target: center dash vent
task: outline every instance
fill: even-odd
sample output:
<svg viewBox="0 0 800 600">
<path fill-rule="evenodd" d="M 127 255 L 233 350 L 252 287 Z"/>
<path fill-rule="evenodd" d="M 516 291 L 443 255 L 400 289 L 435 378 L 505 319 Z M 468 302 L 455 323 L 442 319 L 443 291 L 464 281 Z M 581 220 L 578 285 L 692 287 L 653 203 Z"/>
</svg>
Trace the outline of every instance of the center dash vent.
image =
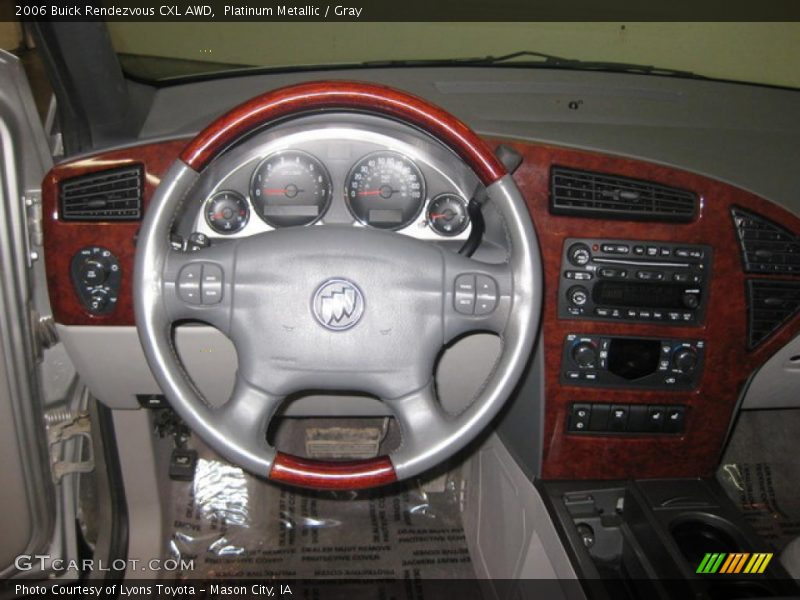
<svg viewBox="0 0 800 600">
<path fill-rule="evenodd" d="M 670 187 L 647 181 L 593 172 L 553 166 L 550 179 L 550 209 L 553 214 L 648 221 L 690 222 L 697 215 L 698 196 L 690 191 Z"/>
<path fill-rule="evenodd" d="M 60 185 L 60 218 L 69 221 L 104 221 L 137 220 L 143 216 L 143 167 L 139 165 L 100 171 L 64 180 Z"/>
<path fill-rule="evenodd" d="M 774 222 L 764 217 L 738 208 L 732 208 L 731 211 L 739 240 L 742 253 L 742 258 L 745 272 L 757 272 L 791 274 L 800 274 L 800 236 L 795 235 Z"/>
<path fill-rule="evenodd" d="M 747 283 L 748 303 L 748 349 L 752 349 L 776 332 L 780 327 L 800 310 L 800 281 L 782 281 L 767 279 L 748 279 Z"/>
</svg>

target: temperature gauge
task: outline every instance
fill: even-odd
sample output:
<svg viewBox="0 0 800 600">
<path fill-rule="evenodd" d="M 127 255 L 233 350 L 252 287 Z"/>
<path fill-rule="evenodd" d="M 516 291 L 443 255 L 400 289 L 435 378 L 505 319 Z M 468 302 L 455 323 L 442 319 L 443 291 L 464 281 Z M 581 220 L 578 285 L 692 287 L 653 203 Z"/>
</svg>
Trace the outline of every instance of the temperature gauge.
<svg viewBox="0 0 800 600">
<path fill-rule="evenodd" d="M 437 196 L 431 201 L 428 207 L 427 220 L 431 228 L 438 233 L 445 236 L 455 236 L 463 232 L 469 224 L 469 217 L 465 200 L 458 195 L 451 193 L 445 193 Z"/>
<path fill-rule="evenodd" d="M 241 194 L 231 191 L 221 191 L 210 198 L 206 204 L 206 218 L 208 223 L 213 230 L 222 234 L 232 234 L 241 230 L 249 220 L 249 207 L 247 201 Z"/>
</svg>

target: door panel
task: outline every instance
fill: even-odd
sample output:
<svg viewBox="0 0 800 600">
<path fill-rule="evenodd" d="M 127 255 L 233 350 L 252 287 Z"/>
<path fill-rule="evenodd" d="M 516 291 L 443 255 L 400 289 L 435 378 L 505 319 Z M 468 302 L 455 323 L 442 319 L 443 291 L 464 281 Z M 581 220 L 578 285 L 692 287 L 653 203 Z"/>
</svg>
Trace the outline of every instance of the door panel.
<svg viewBox="0 0 800 600">
<path fill-rule="evenodd" d="M 37 351 L 32 331 L 33 266 L 42 269 L 31 257 L 32 247 L 28 235 L 24 197 L 38 189 L 50 162 L 45 136 L 37 116 L 26 78 L 18 60 L 10 54 L 0 51 L 0 482 L 0 529 L 3 533 L 3 542 L 0 546 L 0 578 L 16 574 L 15 559 L 18 555 L 41 553 L 50 546 L 54 530 L 55 492 L 50 473 L 42 404 L 36 366 Z"/>
</svg>

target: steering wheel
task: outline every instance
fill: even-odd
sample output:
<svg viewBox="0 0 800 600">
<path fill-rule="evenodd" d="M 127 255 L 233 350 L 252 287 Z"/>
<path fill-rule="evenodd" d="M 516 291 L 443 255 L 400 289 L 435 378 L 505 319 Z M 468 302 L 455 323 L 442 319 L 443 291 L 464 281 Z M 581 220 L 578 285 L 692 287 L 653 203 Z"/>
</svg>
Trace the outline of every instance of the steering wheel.
<svg viewBox="0 0 800 600">
<path fill-rule="evenodd" d="M 175 412 L 211 447 L 227 460 L 261 477 L 313 489 L 360 489 L 378 486 L 416 476 L 458 452 L 491 422 L 513 390 L 530 356 L 537 331 L 542 298 L 541 265 L 535 233 L 521 193 L 498 159 L 475 133 L 449 113 L 417 97 L 387 87 L 354 82 L 332 81 L 290 86 L 259 96 L 223 115 L 190 141 L 158 186 L 141 227 L 136 254 L 134 297 L 137 330 L 151 370 Z M 176 251 L 169 242 L 172 226 L 200 173 L 219 155 L 246 137 L 277 122 L 321 111 L 359 111 L 398 120 L 430 134 L 462 158 L 486 187 L 486 193 L 505 223 L 509 252 L 504 264 L 483 263 L 427 242 L 383 230 L 345 226 L 289 227 L 213 245 L 194 252 Z M 281 402 L 291 393 L 307 389 L 356 390 L 375 395 L 388 405 L 400 426 L 402 445 L 388 455 L 366 460 L 331 462 L 312 460 L 282 453 L 268 443 L 266 431 Z M 470 331 L 493 331 L 502 338 L 502 351 L 489 379 L 468 408 L 456 416 L 445 412 L 437 401 L 433 376 L 436 359 L 445 344 Z M 200 320 L 214 326 L 230 338 L 238 354 L 239 364 L 232 397 L 219 408 L 207 402 L 183 369 L 173 343 L 173 323 L 186 319 Z"/>
</svg>

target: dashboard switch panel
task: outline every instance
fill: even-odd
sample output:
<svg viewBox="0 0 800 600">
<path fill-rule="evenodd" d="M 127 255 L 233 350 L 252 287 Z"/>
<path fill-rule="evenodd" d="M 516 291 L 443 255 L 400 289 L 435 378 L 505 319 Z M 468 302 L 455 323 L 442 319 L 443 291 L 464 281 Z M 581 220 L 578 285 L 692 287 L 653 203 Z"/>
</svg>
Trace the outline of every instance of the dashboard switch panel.
<svg viewBox="0 0 800 600">
<path fill-rule="evenodd" d="M 705 340 L 665 339 L 633 337 L 616 337 L 570 333 L 565 338 L 562 356 L 561 383 L 568 385 L 599 387 L 630 388 L 690 391 L 699 385 L 705 353 Z"/>
<path fill-rule="evenodd" d="M 685 430 L 686 406 L 682 405 L 625 404 L 585 403 L 576 402 L 571 405 L 566 429 L 571 433 L 608 434 L 612 435 L 629 434 L 649 435 L 654 434 L 682 434 Z"/>
<path fill-rule="evenodd" d="M 116 307 L 121 281 L 121 269 L 117 257 L 108 249 L 98 246 L 89 246 L 81 249 L 73 256 L 70 269 L 73 286 L 84 308 L 92 315 L 102 316 L 112 313 Z"/>
<path fill-rule="evenodd" d="M 642 322 L 669 325 L 695 326 L 703 323 L 711 259 L 711 247 L 663 242 L 572 238 L 565 241 L 562 252 L 558 304 L 559 318 Z"/>
</svg>

